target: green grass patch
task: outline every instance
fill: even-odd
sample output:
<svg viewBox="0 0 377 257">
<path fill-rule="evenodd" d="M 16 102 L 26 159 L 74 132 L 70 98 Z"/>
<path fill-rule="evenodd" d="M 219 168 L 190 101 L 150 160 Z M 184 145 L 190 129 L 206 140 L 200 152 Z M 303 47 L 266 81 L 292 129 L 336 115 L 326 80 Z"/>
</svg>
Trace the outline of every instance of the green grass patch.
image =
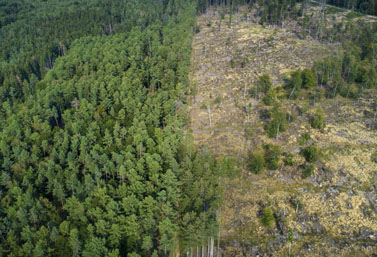
<svg viewBox="0 0 377 257">
<path fill-rule="evenodd" d="M 335 7 L 330 7 L 325 11 L 327 12 L 325 13 L 329 15 L 338 13 L 343 12 L 343 10 Z"/>
<path fill-rule="evenodd" d="M 362 14 L 357 12 L 352 11 L 348 13 L 347 12 L 346 18 L 350 20 L 357 18 L 362 17 Z"/>
</svg>

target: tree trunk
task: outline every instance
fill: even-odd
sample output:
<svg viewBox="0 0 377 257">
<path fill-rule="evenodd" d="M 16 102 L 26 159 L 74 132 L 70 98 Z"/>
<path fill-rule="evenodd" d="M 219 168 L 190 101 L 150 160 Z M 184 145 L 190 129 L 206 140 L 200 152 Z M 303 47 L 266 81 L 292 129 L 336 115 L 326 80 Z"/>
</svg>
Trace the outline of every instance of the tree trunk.
<svg viewBox="0 0 377 257">
<path fill-rule="evenodd" d="M 212 117 L 211 112 L 210 104 L 207 104 L 207 108 L 209 120 L 209 125 L 211 129 L 212 127 L 212 122 L 211 115 Z"/>
<path fill-rule="evenodd" d="M 210 253 L 210 257 L 213 257 L 213 252 L 214 244 L 214 240 L 212 236 L 211 239 L 211 246 Z"/>
<path fill-rule="evenodd" d="M 208 238 L 208 242 L 207 253 L 207 257 L 210 255 L 210 238 Z"/>
<path fill-rule="evenodd" d="M 217 246 L 217 257 L 221 256 L 220 255 L 220 235 L 221 237 L 220 230 L 220 223 L 219 225 L 218 239 Z"/>
<path fill-rule="evenodd" d="M 279 130 L 280 128 L 280 122 L 277 127 L 276 135 L 276 139 L 278 139 Z"/>
<path fill-rule="evenodd" d="M 289 101 L 290 99 L 296 88 L 297 87 L 294 87 L 289 96 Z"/>
</svg>

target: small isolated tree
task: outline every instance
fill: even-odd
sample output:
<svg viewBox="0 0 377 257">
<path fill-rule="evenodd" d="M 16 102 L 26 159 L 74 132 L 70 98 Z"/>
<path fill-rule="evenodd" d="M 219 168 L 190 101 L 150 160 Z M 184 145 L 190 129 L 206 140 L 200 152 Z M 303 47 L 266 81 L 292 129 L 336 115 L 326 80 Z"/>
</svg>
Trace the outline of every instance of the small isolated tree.
<svg viewBox="0 0 377 257">
<path fill-rule="evenodd" d="M 325 127 L 324 116 L 324 112 L 322 108 L 320 106 L 316 111 L 314 115 L 311 120 L 311 126 L 314 128 L 319 129 L 323 129 Z"/>
<path fill-rule="evenodd" d="M 301 70 L 296 70 L 298 71 L 293 72 L 290 77 L 287 81 L 285 87 L 287 90 L 288 98 L 291 99 L 296 99 L 298 96 L 303 82 L 302 81 L 302 74 Z"/>
<path fill-rule="evenodd" d="M 272 86 L 271 78 L 269 74 L 263 74 L 258 78 L 257 85 L 259 87 L 259 91 L 264 93 L 268 93 L 267 92 Z"/>
<path fill-rule="evenodd" d="M 317 161 L 319 159 L 320 153 L 319 149 L 315 146 L 309 146 L 302 151 L 302 155 L 303 155 L 307 162 L 313 163 Z"/>
<path fill-rule="evenodd" d="M 264 153 L 258 152 L 254 152 L 251 157 L 251 159 L 249 165 L 251 171 L 257 174 L 264 170 L 265 166 L 265 160 L 263 154 Z"/>
<path fill-rule="evenodd" d="M 271 120 L 267 127 L 267 133 L 270 138 L 274 138 L 278 139 L 278 136 L 279 132 L 283 132 L 286 131 L 287 125 L 286 113 L 280 111 L 278 105 L 275 105 L 271 115 L 272 119 Z"/>
<path fill-rule="evenodd" d="M 294 256 L 292 255 L 291 254 L 291 246 L 293 242 L 294 239 L 293 230 L 291 227 L 288 232 L 288 240 L 289 244 L 288 251 L 288 257 Z"/>
<path fill-rule="evenodd" d="M 271 207 L 265 207 L 262 212 L 262 218 L 261 220 L 263 225 L 268 228 L 272 228 L 275 222 L 275 219 Z"/>
<path fill-rule="evenodd" d="M 303 88 L 309 89 L 313 89 L 316 84 L 316 78 L 312 70 L 308 69 L 304 69 L 302 73 L 302 84 Z"/>
<path fill-rule="evenodd" d="M 279 164 L 281 156 L 281 150 L 279 146 L 270 144 L 268 144 L 264 146 L 265 150 L 265 157 L 266 167 L 271 170 L 276 170 L 279 166 Z"/>
<path fill-rule="evenodd" d="M 272 105 L 273 103 L 276 99 L 276 92 L 275 90 L 270 88 L 267 92 L 266 95 L 263 100 L 266 105 Z"/>
</svg>

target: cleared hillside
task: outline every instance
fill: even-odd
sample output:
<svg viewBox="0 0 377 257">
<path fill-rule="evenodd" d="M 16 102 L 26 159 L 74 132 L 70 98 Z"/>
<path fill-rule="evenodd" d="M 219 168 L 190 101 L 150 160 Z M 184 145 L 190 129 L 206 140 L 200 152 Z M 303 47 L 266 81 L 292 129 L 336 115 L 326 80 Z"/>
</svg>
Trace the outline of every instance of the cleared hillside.
<svg viewBox="0 0 377 257">
<path fill-rule="evenodd" d="M 369 256 L 376 251 L 377 230 L 376 215 L 376 202 L 377 164 L 370 159 L 377 146 L 376 132 L 370 126 L 375 107 L 374 94 L 365 94 L 356 101 L 339 96 L 331 99 L 319 97 L 312 101 L 299 98 L 295 100 L 282 97 L 284 82 L 291 72 L 301 68 L 311 68 L 314 62 L 340 50 L 340 45 L 318 40 L 310 36 L 304 37 L 298 32 L 300 28 L 297 22 L 288 22 L 281 27 L 258 25 L 253 12 L 241 7 L 231 18 L 229 11 L 222 20 L 220 10 L 212 9 L 197 18 L 198 30 L 194 37 L 191 75 L 191 91 L 190 120 L 196 146 L 208 146 L 217 157 L 231 157 L 238 163 L 241 170 L 239 177 L 224 181 L 224 203 L 220 213 L 221 219 L 221 250 L 224 256 L 263 256 L 267 255 L 286 256 L 290 252 L 296 256 Z M 264 114 L 273 108 L 253 95 L 259 76 L 265 73 L 270 75 L 280 108 L 294 117 L 288 124 L 285 132 L 281 132 L 276 138 L 268 138 L 266 131 L 267 120 Z M 265 151 L 265 145 L 278 145 L 283 153 L 276 170 L 266 170 L 257 175 L 248 167 L 252 152 Z M 324 110 L 326 127 L 320 129 L 311 128 L 311 120 L 319 106 Z M 320 158 L 308 166 L 302 152 L 310 146 L 315 146 L 320 151 Z M 269 226 L 262 226 L 265 207 L 272 209 L 274 222 Z M 304 178 L 305 167 L 313 165 L 312 175 Z M 328 16 L 331 21 L 344 14 L 337 12 Z M 307 10 L 316 14 L 317 7 Z M 287 165 L 287 155 L 293 161 Z"/>
</svg>

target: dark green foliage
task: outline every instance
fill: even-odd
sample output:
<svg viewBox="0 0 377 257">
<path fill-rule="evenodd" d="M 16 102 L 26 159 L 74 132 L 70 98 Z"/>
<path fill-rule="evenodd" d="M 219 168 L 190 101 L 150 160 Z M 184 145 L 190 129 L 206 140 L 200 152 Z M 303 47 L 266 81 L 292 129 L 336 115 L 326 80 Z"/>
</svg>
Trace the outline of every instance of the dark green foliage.
<svg viewBox="0 0 377 257">
<path fill-rule="evenodd" d="M 373 0 L 329 0 L 328 3 L 329 4 L 349 9 L 354 10 L 356 10 L 362 13 L 368 14 L 377 15 L 377 3 Z M 355 17 L 359 17 L 359 13 L 358 15 L 355 15 Z"/>
<path fill-rule="evenodd" d="M 360 53 L 358 54 L 356 53 L 361 51 L 357 48 L 351 48 L 346 51 L 343 58 L 342 65 L 342 76 L 346 82 L 352 83 L 356 80 L 359 63 L 360 62 L 359 58 Z"/>
<path fill-rule="evenodd" d="M 342 86 L 339 90 L 339 94 L 344 97 L 352 99 L 356 99 L 360 96 L 359 92 L 359 88 L 356 85 L 350 84 L 346 85 L 342 85 Z"/>
<path fill-rule="evenodd" d="M 183 165 L 181 179 L 181 195 L 179 204 L 181 219 L 180 237 L 181 247 L 185 249 L 196 246 L 200 246 L 203 240 L 207 240 L 207 238 L 216 234 L 218 226 L 216 222 L 216 212 L 219 208 L 221 191 L 220 193 L 218 186 L 218 180 L 219 176 L 233 173 L 234 166 L 232 162 L 228 160 L 218 163 L 210 154 L 208 150 L 204 149 L 193 154 L 192 160 L 188 159 L 187 154 Z"/>
<path fill-rule="evenodd" d="M 263 100 L 266 105 L 273 105 L 273 104 L 276 99 L 276 91 L 272 89 L 269 89 L 266 94 L 266 95 Z"/>
<path fill-rule="evenodd" d="M 265 94 L 271 89 L 272 85 L 271 78 L 269 74 L 264 74 L 260 76 L 259 76 L 257 81 L 254 87 L 251 92 L 253 96 L 257 99 L 259 99 L 260 92 Z"/>
<path fill-rule="evenodd" d="M 318 148 L 315 146 L 310 146 L 306 148 L 301 152 L 304 157 L 305 158 L 307 162 L 313 163 L 317 161 L 318 160 L 320 156 L 320 152 Z"/>
<path fill-rule="evenodd" d="M 375 57 L 376 57 L 374 37 L 377 35 L 377 26 L 368 26 L 364 24 L 358 24 L 358 26 L 352 34 L 346 36 L 353 38 L 351 42 L 344 43 L 344 55 L 335 55 L 324 59 L 320 61 L 315 62 L 312 69 L 318 82 L 318 84 L 324 86 L 326 92 L 324 93 L 327 97 L 332 98 L 339 94 L 344 97 L 355 99 L 359 97 L 366 89 L 375 88 L 377 80 Z M 314 98 L 315 94 L 311 94 Z"/>
<path fill-rule="evenodd" d="M 304 69 L 302 72 L 299 68 L 289 76 L 291 77 L 287 79 L 285 83 L 285 88 L 289 99 L 296 99 L 299 95 L 300 97 L 301 88 L 305 88 L 306 89 L 310 92 L 313 90 L 317 83 L 315 75 L 312 70 L 308 69 Z"/>
<path fill-rule="evenodd" d="M 286 114 L 280 110 L 278 105 L 275 105 L 271 113 L 271 120 L 267 126 L 267 135 L 271 138 L 278 138 L 278 136 L 279 132 L 283 132 L 286 131 L 287 125 L 287 121 Z"/>
<path fill-rule="evenodd" d="M 365 88 L 371 88 L 376 86 L 377 78 L 376 72 L 374 67 L 372 66 L 366 65 L 368 66 L 363 66 L 359 67 L 357 75 L 355 81 L 358 82 L 360 87 Z"/>
<path fill-rule="evenodd" d="M 271 88 L 272 84 L 270 75 L 268 74 L 262 74 L 258 79 L 257 83 L 257 87 L 258 87 L 260 92 L 267 93 L 267 91 Z"/>
<path fill-rule="evenodd" d="M 151 24 L 164 14 L 163 2 L 146 0 L 136 1 L 117 1 L 109 0 L 97 1 L 93 0 L 83 1 L 69 0 L 65 1 L 21 0 L 2 0 L 0 7 L 0 60 L 0 84 L 3 84 L 0 93 L 1 102 L 9 99 L 13 101 L 20 99 L 31 93 L 35 93 L 35 86 L 33 82 L 32 75 L 40 79 L 52 68 L 57 58 L 66 55 L 73 41 L 81 37 L 99 35 L 108 35 L 130 31 L 134 26 L 139 25 L 142 29 Z M 10 13 L 9 6 L 18 6 Z M 140 16 L 141 11 L 145 14 Z"/>
<path fill-rule="evenodd" d="M 169 256 L 178 246 L 181 251 L 202 244 L 202 239 L 217 234 L 216 213 L 219 203 L 218 179 L 224 172 L 208 152 L 195 150 L 191 139 L 184 137 L 185 114 L 183 110 L 187 92 L 191 49 L 191 33 L 195 19 L 195 6 L 189 1 L 143 1 L 25 1 L 39 7 L 29 13 L 25 10 L 12 18 L 18 20 L 1 27 L 0 74 L 2 108 L 0 128 L 0 249 L 3 256 Z M 18 88 L 17 75 L 25 87 Z M 49 57 L 55 62 L 51 68 Z"/>
<path fill-rule="evenodd" d="M 261 221 L 264 226 L 268 228 L 272 228 L 273 227 L 275 223 L 275 219 L 272 208 L 270 207 L 265 207 L 262 212 L 262 216 Z"/>
<path fill-rule="evenodd" d="M 291 99 L 296 99 L 298 96 L 300 92 L 302 85 L 303 81 L 302 78 L 302 74 L 301 70 L 297 70 L 291 74 L 289 79 L 286 80 L 285 89 L 286 87 L 288 98 Z"/>
<path fill-rule="evenodd" d="M 263 153 L 258 151 L 259 152 L 254 152 L 251 157 L 251 159 L 249 165 L 250 170 L 255 173 L 258 174 L 262 171 L 264 170 L 266 164 L 265 161 Z"/>
<path fill-rule="evenodd" d="M 279 166 L 279 164 L 281 156 L 281 150 L 279 146 L 277 145 L 268 144 L 264 146 L 264 148 L 265 152 L 264 157 L 267 169 L 274 170 L 276 170 Z"/>
<path fill-rule="evenodd" d="M 316 79 L 314 73 L 309 69 L 304 69 L 302 73 L 302 87 L 308 89 L 313 89 L 316 84 Z"/>
<path fill-rule="evenodd" d="M 294 1 L 288 0 L 283 0 L 279 1 L 258 1 L 258 5 L 259 5 L 261 9 L 260 16 L 260 22 L 262 25 L 267 24 L 282 25 L 282 24 L 286 19 L 293 18 L 293 19 L 297 17 L 299 13 L 299 11 L 300 10 L 296 9 L 296 2 L 300 2 L 299 1 L 293 0 Z"/>
<path fill-rule="evenodd" d="M 322 108 L 318 107 L 320 108 L 317 108 L 315 113 L 313 117 L 311 119 L 311 126 L 314 128 L 319 129 L 323 129 L 325 126 L 324 116 L 324 112 Z"/>
<path fill-rule="evenodd" d="M 313 175 L 313 174 L 315 170 L 315 168 L 313 164 L 308 164 L 310 165 L 306 165 L 303 171 L 303 178 L 307 178 Z"/>
</svg>

